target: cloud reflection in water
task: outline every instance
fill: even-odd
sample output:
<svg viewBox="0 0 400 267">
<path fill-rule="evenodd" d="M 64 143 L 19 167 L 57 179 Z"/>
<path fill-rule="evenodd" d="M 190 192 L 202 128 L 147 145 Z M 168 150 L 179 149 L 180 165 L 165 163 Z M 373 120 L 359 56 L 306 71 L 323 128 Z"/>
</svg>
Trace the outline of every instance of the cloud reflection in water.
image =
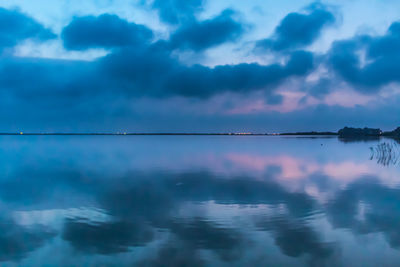
<svg viewBox="0 0 400 267">
<path fill-rule="evenodd" d="M 400 190 L 396 181 L 400 170 L 394 167 L 383 167 L 369 160 L 369 143 L 342 143 L 335 139 L 327 139 L 233 138 L 215 141 L 213 137 L 198 137 L 178 139 L 162 137 L 121 139 L 115 138 L 103 138 L 83 139 L 79 137 L 57 137 L 40 139 L 0 140 L 5 147 L 0 156 L 4 163 L 1 169 L 0 192 L 1 208 L 4 215 L 0 220 L 1 261 L 19 263 L 27 266 L 44 263 L 40 259 L 46 258 L 46 262 L 57 265 L 66 264 L 64 255 L 70 255 L 74 263 L 81 263 L 153 266 L 188 266 L 269 264 L 300 265 L 346 265 L 351 258 L 367 265 L 379 259 L 391 265 L 399 259 L 400 239 L 400 226 L 397 222 Z M 360 254 L 364 247 L 363 236 L 369 238 L 371 246 L 375 252 Z M 386 250 L 385 259 L 379 253 Z"/>
</svg>

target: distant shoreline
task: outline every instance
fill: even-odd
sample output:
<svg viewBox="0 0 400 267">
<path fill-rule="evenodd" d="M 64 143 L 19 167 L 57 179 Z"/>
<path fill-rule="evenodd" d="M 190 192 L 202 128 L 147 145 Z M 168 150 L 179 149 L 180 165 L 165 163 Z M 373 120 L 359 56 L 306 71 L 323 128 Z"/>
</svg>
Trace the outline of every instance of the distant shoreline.
<svg viewBox="0 0 400 267">
<path fill-rule="evenodd" d="M 21 136 L 25 135 L 32 136 L 86 136 L 276 136 L 280 134 L 246 133 L 207 133 L 0 133 L 0 136 Z"/>
<path fill-rule="evenodd" d="M 323 132 L 312 131 L 304 132 L 269 133 L 253 133 L 249 132 L 235 133 L 137 133 L 127 132 L 105 133 L 107 132 L 99 133 L 50 133 L 18 132 L 0 133 L 0 136 L 24 136 L 22 135 L 31 136 L 337 136 L 341 138 L 354 138 L 387 137 L 400 138 L 400 127 L 392 131 L 384 132 L 379 129 L 365 128 L 352 128 L 346 127 L 336 132 L 331 132 L 327 131 Z"/>
<path fill-rule="evenodd" d="M 272 133 L 274 134 L 266 133 L 0 133 L 0 136 L 60 136 L 285 136 L 304 135 L 317 136 L 315 135 L 327 136 L 325 135 L 337 136 L 337 133 Z"/>
</svg>

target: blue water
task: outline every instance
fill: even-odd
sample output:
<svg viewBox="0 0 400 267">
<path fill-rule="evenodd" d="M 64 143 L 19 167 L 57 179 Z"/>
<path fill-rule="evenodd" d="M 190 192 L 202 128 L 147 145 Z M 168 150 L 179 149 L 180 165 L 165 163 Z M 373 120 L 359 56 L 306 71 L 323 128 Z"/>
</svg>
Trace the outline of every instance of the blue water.
<svg viewBox="0 0 400 267">
<path fill-rule="evenodd" d="M 396 145 L 394 141 L 385 139 L 368 141 L 344 142 L 336 138 L 216 136 L 24 136 L 2 136 L 0 142 L 0 266 L 297 266 L 398 266 L 400 259 L 400 167 L 395 160 L 383 163 L 378 154 L 370 151 L 383 143 Z"/>
</svg>

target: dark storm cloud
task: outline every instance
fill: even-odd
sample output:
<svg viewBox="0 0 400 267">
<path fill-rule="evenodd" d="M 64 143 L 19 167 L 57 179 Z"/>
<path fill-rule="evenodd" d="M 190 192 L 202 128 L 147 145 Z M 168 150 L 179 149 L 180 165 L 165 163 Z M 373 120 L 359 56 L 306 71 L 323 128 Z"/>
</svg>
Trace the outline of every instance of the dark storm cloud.
<svg viewBox="0 0 400 267">
<path fill-rule="evenodd" d="M 76 115 L 79 120 L 92 118 L 97 114 L 110 115 L 119 112 L 113 103 L 120 98 L 129 99 L 143 97 L 167 98 L 177 96 L 205 99 L 216 95 L 230 92 L 244 94 L 257 90 L 264 90 L 267 103 L 277 104 L 282 102 L 282 98 L 275 93 L 275 89 L 288 78 L 307 75 L 314 67 L 313 54 L 302 51 L 292 52 L 282 57 L 284 63 L 265 65 L 255 64 L 220 65 L 213 68 L 201 65 L 188 66 L 180 62 L 174 53 L 177 48 L 184 49 L 201 50 L 234 40 L 239 37 L 243 30 L 243 25 L 235 20 L 233 11 L 227 10 L 216 17 L 205 21 L 191 20 L 173 33 L 171 39 L 151 43 L 152 31 L 143 26 L 123 20 L 114 15 L 105 14 L 98 16 L 77 17 L 62 30 L 62 37 L 65 47 L 72 50 L 83 50 L 91 48 L 107 48 L 112 50 L 107 56 L 91 61 L 63 60 L 4 57 L 0 63 L 0 93 L 5 102 L 4 109 L 8 106 L 13 108 L 12 117 L 24 116 L 28 119 L 38 121 L 39 117 L 44 116 L 48 118 L 57 114 L 66 118 L 65 122 L 76 123 Z M 20 39 L 37 37 L 43 40 L 52 36 L 50 32 L 29 18 L 17 19 L 21 25 L 32 25 L 29 34 L 12 36 L 22 36 L 6 45 L 15 45 Z M 187 3 L 171 1 L 182 9 Z M 20 14 L 15 11 L 2 10 L 3 13 Z M 32 112 L 25 112 L 30 105 Z M 46 109 L 51 108 L 53 112 L 49 113 Z M 25 20 L 31 23 L 21 24 Z M 7 116 L 10 121 L 16 121 Z"/>
<path fill-rule="evenodd" d="M 232 66 L 228 65 L 224 66 L 218 66 L 213 69 L 201 66 L 196 66 L 188 68 L 183 68 L 167 77 L 166 86 L 170 91 L 180 95 L 192 97 L 208 97 L 219 92 L 239 92 L 244 93 L 253 90 L 266 88 L 267 91 L 271 91 L 283 80 L 291 76 L 301 75 L 308 71 L 312 65 L 312 56 L 307 54 L 295 54 L 286 66 L 279 65 L 261 66 L 257 64 L 241 64 Z M 303 62 L 305 68 L 298 69 L 295 65 L 300 61 Z"/>
<path fill-rule="evenodd" d="M 159 11 L 159 15 L 162 21 L 172 24 L 178 24 L 184 22 L 189 22 L 195 20 L 195 16 L 198 12 L 202 10 L 203 5 L 205 1 L 203 0 L 154 0 L 153 4 L 153 8 L 157 9 Z"/>
<path fill-rule="evenodd" d="M 310 95 L 316 98 L 321 99 L 322 99 L 328 94 L 334 90 L 336 84 L 334 83 L 336 82 L 334 78 L 333 79 L 329 78 L 320 78 L 318 81 L 310 83 L 305 83 L 304 86 L 304 91 L 305 91 Z"/>
<path fill-rule="evenodd" d="M 255 90 L 263 89 L 268 93 L 272 93 L 276 86 L 286 79 L 292 77 L 306 75 L 313 67 L 313 57 L 311 53 L 301 51 L 292 53 L 286 65 L 277 64 L 267 65 L 252 64 L 224 65 L 213 68 L 197 65 L 189 67 L 184 65 L 172 57 L 167 49 L 154 46 L 142 49 L 128 48 L 120 50 L 106 57 L 93 62 L 40 59 L 12 58 L 4 59 L 0 64 L 0 88 L 17 97 L 36 99 L 45 105 L 52 103 L 52 99 L 63 96 L 63 101 L 71 101 L 85 96 L 111 94 L 115 96 L 121 95 L 136 96 L 144 95 L 156 97 L 183 96 L 199 98 L 204 98 L 226 92 L 246 93 Z"/>
<path fill-rule="evenodd" d="M 266 92 L 271 92 L 284 80 L 291 77 L 306 75 L 311 71 L 314 65 L 313 60 L 313 55 L 307 52 L 299 51 L 292 53 L 288 61 L 285 65 L 275 64 L 269 65 L 249 64 L 227 65 L 218 66 L 211 68 L 202 65 L 186 66 L 171 57 L 168 52 L 161 48 L 154 46 L 144 51 L 139 51 L 135 49 L 123 50 L 108 56 L 101 61 L 101 66 L 103 66 L 105 73 L 111 74 L 113 79 L 119 82 L 121 88 L 125 88 L 134 94 L 139 92 L 151 95 L 165 96 L 176 95 L 191 97 L 199 97 L 203 98 L 225 92 L 234 92 L 245 93 L 254 90 L 265 89 Z"/>
<path fill-rule="evenodd" d="M 172 48 L 189 49 L 199 51 L 228 42 L 234 41 L 238 39 L 244 30 L 242 24 L 234 19 L 235 12 L 233 10 L 227 9 L 216 17 L 208 20 L 200 21 L 195 21 L 184 25 L 171 35 L 170 41 Z"/>
<path fill-rule="evenodd" d="M 379 90 L 381 86 L 394 82 L 400 82 L 400 74 L 398 70 L 400 69 L 400 51 L 398 48 L 400 44 L 400 22 L 394 22 L 384 36 L 367 36 L 369 35 L 357 36 L 348 40 L 336 41 L 333 45 L 328 55 L 328 60 L 333 69 L 345 80 L 353 85 L 356 90 L 367 93 L 373 93 Z M 364 54 L 365 58 L 361 58 L 360 54 Z"/>
<path fill-rule="evenodd" d="M 309 7 L 308 13 L 290 13 L 283 19 L 271 38 L 262 40 L 257 42 L 257 48 L 268 49 L 276 51 L 283 51 L 283 50 L 300 48 L 311 44 L 319 37 L 323 28 L 335 22 L 335 18 L 332 12 L 329 11 L 324 5 L 318 4 L 314 4 Z"/>
<path fill-rule="evenodd" d="M 270 94 L 282 81 L 288 78 L 298 76 L 303 76 L 310 72 L 313 67 L 313 54 L 300 51 L 292 54 L 286 65 L 274 64 L 265 66 L 257 64 L 243 64 L 218 66 L 211 68 L 200 66 L 195 66 L 188 68 L 180 68 L 175 73 L 171 73 L 167 80 L 166 86 L 171 91 L 180 95 L 196 97 L 196 96 L 205 97 L 224 92 L 232 92 L 247 93 L 253 90 L 263 89 Z"/>
<path fill-rule="evenodd" d="M 280 104 L 284 98 L 276 92 L 277 87 L 292 79 L 305 77 L 321 63 L 332 67 L 329 77 L 313 84 L 307 83 L 303 91 L 322 100 L 345 80 L 357 90 L 372 93 L 378 91 L 381 86 L 399 80 L 397 76 L 397 44 L 399 40 L 399 23 L 394 23 L 384 36 L 357 36 L 349 40 L 336 42 L 328 54 L 318 57 L 309 52 L 285 50 L 277 56 L 277 63 L 268 65 L 250 64 L 218 65 L 214 67 L 182 64 L 176 56 L 179 51 L 172 46 L 172 40 L 152 42 L 149 38 L 135 44 L 131 36 L 133 29 L 141 26 L 113 17 L 117 25 L 121 24 L 126 34 L 116 31 L 110 26 L 110 43 L 102 43 L 105 39 L 90 35 L 86 41 L 86 48 L 102 44 L 112 49 L 109 55 L 90 62 L 81 61 L 2 57 L 0 64 L 0 90 L 1 98 L 0 117 L 5 131 L 18 129 L 23 125 L 34 131 L 65 129 L 75 131 L 92 129 L 109 131 L 136 122 L 135 126 L 127 127 L 130 131 L 187 131 L 220 131 L 246 129 L 257 131 L 303 130 L 308 125 L 315 125 L 316 129 L 336 130 L 346 125 L 374 125 L 392 128 L 398 108 L 394 99 L 388 107 L 351 108 L 320 106 L 307 108 L 297 112 L 240 115 L 230 116 L 219 114 L 170 114 L 158 112 L 159 106 L 147 109 L 142 106 L 133 111 L 132 102 L 142 97 L 164 99 L 178 96 L 191 98 L 184 101 L 194 101 L 228 93 L 248 95 L 256 91 L 262 91 L 268 104 Z M 197 38 L 181 39 L 188 49 L 201 49 L 220 44 L 230 40 L 229 34 L 220 40 L 212 38 L 205 44 L 193 42 Z M 203 22 L 193 19 L 179 26 L 172 35 L 187 31 L 187 27 L 225 18 L 229 22 L 235 23 L 235 16 L 222 15 Z M 86 29 L 100 30 L 101 17 L 91 17 Z M 325 9 L 314 7 L 305 17 Z M 9 44 L 14 45 L 23 39 L 18 38 Z M 367 60 L 362 60 L 358 55 L 363 52 Z M 75 44 L 83 49 L 85 43 Z M 48 31 L 41 26 L 42 33 Z M 30 37 L 38 40 L 39 35 Z M 194 36 L 200 33 L 190 32 Z M 59 121 L 61 115 L 65 120 Z M 327 117 L 330 123 L 326 124 Z"/>
<path fill-rule="evenodd" d="M 145 26 L 132 23 L 122 19 L 115 15 L 108 14 L 104 14 L 97 17 L 91 16 L 79 17 L 75 17 L 70 24 L 65 27 L 62 32 L 62 36 L 65 47 L 70 50 L 84 50 L 92 48 L 112 48 L 133 45 L 143 45 L 147 43 L 152 39 L 153 35 L 152 31 Z"/>
<path fill-rule="evenodd" d="M 153 33 L 146 27 L 125 21 L 114 15 L 105 14 L 98 17 L 89 16 L 76 18 L 63 29 L 62 37 L 66 48 L 73 50 L 83 50 L 91 48 L 115 48 L 109 55 L 91 62 L 64 60 L 18 58 L 14 57 L 4 58 L 0 64 L 0 88 L 9 95 L 38 101 L 37 106 L 47 106 L 56 100 L 64 104 L 85 101 L 94 95 L 99 96 L 108 95 L 112 97 L 126 96 L 133 97 L 141 96 L 160 97 L 180 96 L 196 98 L 205 98 L 226 92 L 247 93 L 253 90 L 265 90 L 269 103 L 279 103 L 283 100 L 272 91 L 287 78 L 307 75 L 314 67 L 313 56 L 310 52 L 298 51 L 287 54 L 286 64 L 261 65 L 257 64 L 220 65 L 213 68 L 201 65 L 187 66 L 180 62 L 173 54 L 175 48 L 187 48 L 195 50 L 202 50 L 237 38 L 243 30 L 241 24 L 233 19 L 233 11 L 227 9 L 215 18 L 201 22 L 195 21 L 179 29 L 172 35 L 171 40 L 149 43 Z"/>
<path fill-rule="evenodd" d="M 3 58 L 0 64 L 0 90 L 6 90 L 11 93 L 15 94 L 20 97 L 34 99 L 40 99 L 45 100 L 49 96 L 75 97 L 89 90 L 89 92 L 91 87 L 86 87 L 87 83 L 96 82 L 96 78 L 90 75 L 94 72 L 95 65 L 91 63 L 82 61 L 57 60 L 45 59 L 23 58 L 9 57 L 11 58 Z"/>
<path fill-rule="evenodd" d="M 56 36 L 52 31 L 46 28 L 42 25 L 32 18 L 24 14 L 17 10 L 11 10 L 0 8 L 0 52 L 5 48 L 13 47 L 22 41 L 29 39 L 35 39 L 33 40 L 43 41 L 55 38 Z"/>
</svg>

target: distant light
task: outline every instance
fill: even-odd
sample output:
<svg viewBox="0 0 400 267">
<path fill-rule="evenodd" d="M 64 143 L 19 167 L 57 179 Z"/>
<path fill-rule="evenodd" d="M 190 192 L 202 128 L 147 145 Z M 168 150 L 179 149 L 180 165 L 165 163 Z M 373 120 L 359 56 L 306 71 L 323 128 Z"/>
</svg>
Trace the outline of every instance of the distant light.
<svg viewBox="0 0 400 267">
<path fill-rule="evenodd" d="M 20 132 L 20 135 L 23 135 L 23 132 Z"/>
</svg>

